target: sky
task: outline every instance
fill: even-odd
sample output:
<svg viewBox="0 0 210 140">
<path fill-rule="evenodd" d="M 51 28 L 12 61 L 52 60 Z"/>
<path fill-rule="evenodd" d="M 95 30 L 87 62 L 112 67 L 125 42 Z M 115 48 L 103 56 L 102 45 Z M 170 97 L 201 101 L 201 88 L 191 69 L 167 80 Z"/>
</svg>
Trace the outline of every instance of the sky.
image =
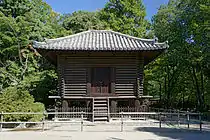
<svg viewBox="0 0 210 140">
<path fill-rule="evenodd" d="M 81 10 L 90 11 L 95 11 L 103 8 L 105 4 L 108 0 L 43 0 L 46 2 L 52 7 L 54 11 L 64 14 L 65 13 L 71 13 L 75 11 Z M 147 14 L 146 19 L 152 20 L 151 19 L 151 17 L 156 13 L 158 9 L 161 4 L 168 4 L 166 3 L 170 0 L 143 0 L 143 2 L 146 7 Z"/>
</svg>

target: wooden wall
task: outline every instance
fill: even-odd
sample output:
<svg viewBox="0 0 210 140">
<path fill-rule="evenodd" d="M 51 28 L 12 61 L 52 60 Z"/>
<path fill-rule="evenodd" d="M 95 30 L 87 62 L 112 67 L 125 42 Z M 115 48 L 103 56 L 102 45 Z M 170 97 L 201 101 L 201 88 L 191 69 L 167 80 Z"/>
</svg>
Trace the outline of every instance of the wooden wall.
<svg viewBox="0 0 210 140">
<path fill-rule="evenodd" d="M 69 57 L 60 55 L 58 59 L 59 59 L 58 70 L 60 69 L 60 72 L 63 72 L 59 74 L 64 80 L 63 82 L 58 82 L 61 83 L 61 86 L 58 86 L 62 88 L 63 89 L 58 91 L 62 91 L 61 92 L 62 97 L 63 96 L 82 96 L 86 95 L 87 91 L 87 69 L 83 64 L 78 61 L 74 59 L 72 59 Z M 59 79 L 61 79 L 60 77 Z"/>
<path fill-rule="evenodd" d="M 93 53 L 89 54 L 85 53 L 60 53 L 57 58 L 58 63 L 59 89 L 60 94 L 65 97 L 66 96 L 83 96 L 90 95 L 90 89 L 89 89 L 91 85 L 90 72 L 91 67 L 111 67 L 111 94 L 116 94 L 120 96 L 130 96 L 134 95 L 139 96 L 143 94 L 143 58 L 141 55 L 134 53 Z"/>
</svg>

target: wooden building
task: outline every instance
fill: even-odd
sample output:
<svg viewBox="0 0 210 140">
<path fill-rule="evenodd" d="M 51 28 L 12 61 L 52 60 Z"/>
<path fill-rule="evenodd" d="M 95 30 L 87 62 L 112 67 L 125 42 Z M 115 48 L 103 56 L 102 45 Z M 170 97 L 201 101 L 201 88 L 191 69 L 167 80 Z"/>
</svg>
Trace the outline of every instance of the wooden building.
<svg viewBox="0 0 210 140">
<path fill-rule="evenodd" d="M 121 106 L 140 107 L 143 100 L 151 97 L 143 94 L 143 80 L 144 66 L 153 60 L 168 48 L 167 42 L 163 43 L 158 43 L 156 39 L 143 39 L 108 30 L 90 30 L 80 33 L 55 39 L 50 39 L 43 42 L 34 42 L 34 48 L 42 55 L 48 59 L 57 66 L 58 78 L 58 96 L 52 96 L 49 98 L 61 98 L 64 107 L 69 107 L 76 104 L 83 106 L 90 106 L 94 114 L 101 113 L 113 112 L 117 106 Z M 108 116 L 93 115 L 93 120 L 97 120 L 107 119 Z"/>
</svg>

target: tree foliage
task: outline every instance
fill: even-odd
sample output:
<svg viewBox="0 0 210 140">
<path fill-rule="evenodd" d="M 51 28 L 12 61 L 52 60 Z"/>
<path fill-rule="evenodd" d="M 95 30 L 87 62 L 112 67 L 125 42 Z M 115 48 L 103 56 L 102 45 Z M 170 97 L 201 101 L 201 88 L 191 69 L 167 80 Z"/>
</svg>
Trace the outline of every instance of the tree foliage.
<svg viewBox="0 0 210 140">
<path fill-rule="evenodd" d="M 0 96 L 0 101 L 1 111 L 6 112 L 43 112 L 45 109 L 43 104 L 41 103 L 34 103 L 34 99 L 29 93 L 29 92 L 24 89 L 21 89 L 17 87 L 9 87 L 5 89 L 4 89 L 2 94 Z M 35 121 L 39 121 L 42 119 L 42 115 L 5 115 L 4 118 L 5 121 L 28 121 L 26 120 Z"/>
<path fill-rule="evenodd" d="M 66 14 L 64 17 L 63 25 L 67 31 L 68 30 L 69 30 L 73 32 L 73 33 L 77 33 L 93 29 L 98 30 L 106 29 L 105 28 L 105 23 L 101 21 L 99 17 L 99 13 L 97 12 L 78 11 L 71 14 Z"/>
<path fill-rule="evenodd" d="M 147 76 L 151 81 L 155 82 L 160 85 L 159 88 L 155 88 L 157 93 L 163 96 L 161 103 L 166 107 L 185 108 L 189 107 L 193 108 L 194 107 L 199 110 L 203 110 L 208 109 L 209 103 L 209 75 L 207 74 L 209 70 L 209 33 L 209 28 L 206 23 L 209 23 L 209 17 L 207 16 L 209 5 L 208 6 L 209 0 L 181 0 L 183 1 L 175 0 L 170 0 L 168 4 L 161 6 L 158 12 L 153 19 L 153 27 L 155 35 L 162 41 L 168 40 L 170 48 L 169 48 L 168 52 L 155 62 L 148 66 Z M 159 73 L 158 71 L 162 71 L 164 73 Z M 155 74 L 151 75 L 150 73 Z"/>
<path fill-rule="evenodd" d="M 49 100 L 48 95 L 57 95 L 57 75 L 54 66 L 39 55 L 32 45 L 32 41 L 42 41 L 46 38 L 54 38 L 77 33 L 92 29 L 109 29 L 138 37 L 145 37 L 150 38 L 154 35 L 159 38 L 159 42 L 168 41 L 170 47 L 167 52 L 145 67 L 144 92 L 160 99 L 159 107 L 185 108 L 196 108 L 201 111 L 206 110 L 210 104 L 210 52 L 209 37 L 210 25 L 209 12 L 210 14 L 209 0 L 170 0 L 167 5 L 163 5 L 159 8 L 158 13 L 154 16 L 151 24 L 145 19 L 146 13 L 145 8 L 141 0 L 109 0 L 103 9 L 95 12 L 79 11 L 63 15 L 54 12 L 50 6 L 41 0 L 3 0 L 0 4 L 0 101 L 1 111 L 23 111 L 36 112 L 43 111 L 43 103 L 47 109 L 53 104 L 53 101 Z M 7 116 L 6 120 L 39 120 L 41 116 L 33 117 L 26 115 L 22 116 Z"/>
<path fill-rule="evenodd" d="M 10 111 L 43 111 L 43 106 L 38 103 L 32 103 L 35 102 L 43 102 L 47 108 L 51 104 L 49 100 L 46 96 L 55 94 L 56 86 L 56 82 L 57 76 L 55 73 L 54 67 L 50 64 L 37 53 L 33 48 L 31 44 L 33 40 L 42 41 L 45 37 L 49 38 L 53 38 L 63 36 L 70 33 L 60 23 L 61 16 L 53 11 L 51 7 L 47 4 L 41 0 L 4 0 L 0 6 L 0 73 L 0 84 L 1 104 L 6 104 L 7 103 L 2 101 L 8 99 L 7 105 L 5 105 L 5 108 L 1 108 L 1 112 L 6 110 L 4 109 L 12 107 Z M 17 95 L 16 97 L 14 94 L 24 94 L 26 97 L 21 100 L 22 96 Z M 24 110 L 24 102 L 26 102 L 29 110 Z M 18 110 L 12 109 L 15 104 Z M 19 105 L 19 101 L 23 101 L 23 103 Z M 14 117 L 9 119 L 20 119 Z M 13 97 L 15 101 L 9 99 Z M 34 96 L 29 96 L 28 93 L 29 93 Z M 49 80 L 55 81 L 50 83 Z M 41 83 L 45 83 L 44 85 L 40 85 Z M 36 110 L 34 106 L 38 106 Z M 13 95 L 12 90 L 15 90 Z"/>
<path fill-rule="evenodd" d="M 145 19 L 146 13 L 145 8 L 141 0 L 110 0 L 100 12 L 100 19 L 105 22 L 106 22 L 106 26 L 115 31 L 131 35 L 138 37 L 144 37 L 146 34 L 146 32 L 149 27 L 149 22 L 146 20 Z"/>
</svg>

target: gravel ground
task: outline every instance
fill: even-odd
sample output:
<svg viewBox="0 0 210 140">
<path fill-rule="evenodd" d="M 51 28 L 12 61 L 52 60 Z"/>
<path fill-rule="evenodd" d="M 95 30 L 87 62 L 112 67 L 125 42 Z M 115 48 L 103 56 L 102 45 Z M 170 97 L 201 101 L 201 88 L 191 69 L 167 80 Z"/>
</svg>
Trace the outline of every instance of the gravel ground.
<svg viewBox="0 0 210 140">
<path fill-rule="evenodd" d="M 164 124 L 162 124 L 162 128 L 159 128 L 159 122 L 152 120 L 145 121 L 128 121 L 123 124 L 123 132 L 121 132 L 121 125 L 120 121 L 106 122 L 95 123 L 89 122 L 84 122 L 83 131 L 81 133 L 81 127 L 80 122 L 75 121 L 70 123 L 52 123 L 52 122 L 45 124 L 45 131 L 43 132 L 41 131 L 42 126 L 34 127 L 34 129 L 29 131 L 11 131 L 11 129 L 3 129 L 3 132 L 0 132 L 0 140 L 210 140 L 210 131 L 204 131 L 200 132 L 197 128 L 197 130 L 192 130 L 182 129 Z M 37 130 L 38 127 L 40 130 Z"/>
<path fill-rule="evenodd" d="M 199 140 L 197 139 L 204 140 L 209 140 L 210 136 L 210 134 L 208 133 L 202 133 L 182 132 L 160 132 L 156 133 L 150 132 L 65 132 L 67 131 L 61 132 L 46 131 L 44 132 L 4 132 L 0 133 L 0 140 Z"/>
</svg>

